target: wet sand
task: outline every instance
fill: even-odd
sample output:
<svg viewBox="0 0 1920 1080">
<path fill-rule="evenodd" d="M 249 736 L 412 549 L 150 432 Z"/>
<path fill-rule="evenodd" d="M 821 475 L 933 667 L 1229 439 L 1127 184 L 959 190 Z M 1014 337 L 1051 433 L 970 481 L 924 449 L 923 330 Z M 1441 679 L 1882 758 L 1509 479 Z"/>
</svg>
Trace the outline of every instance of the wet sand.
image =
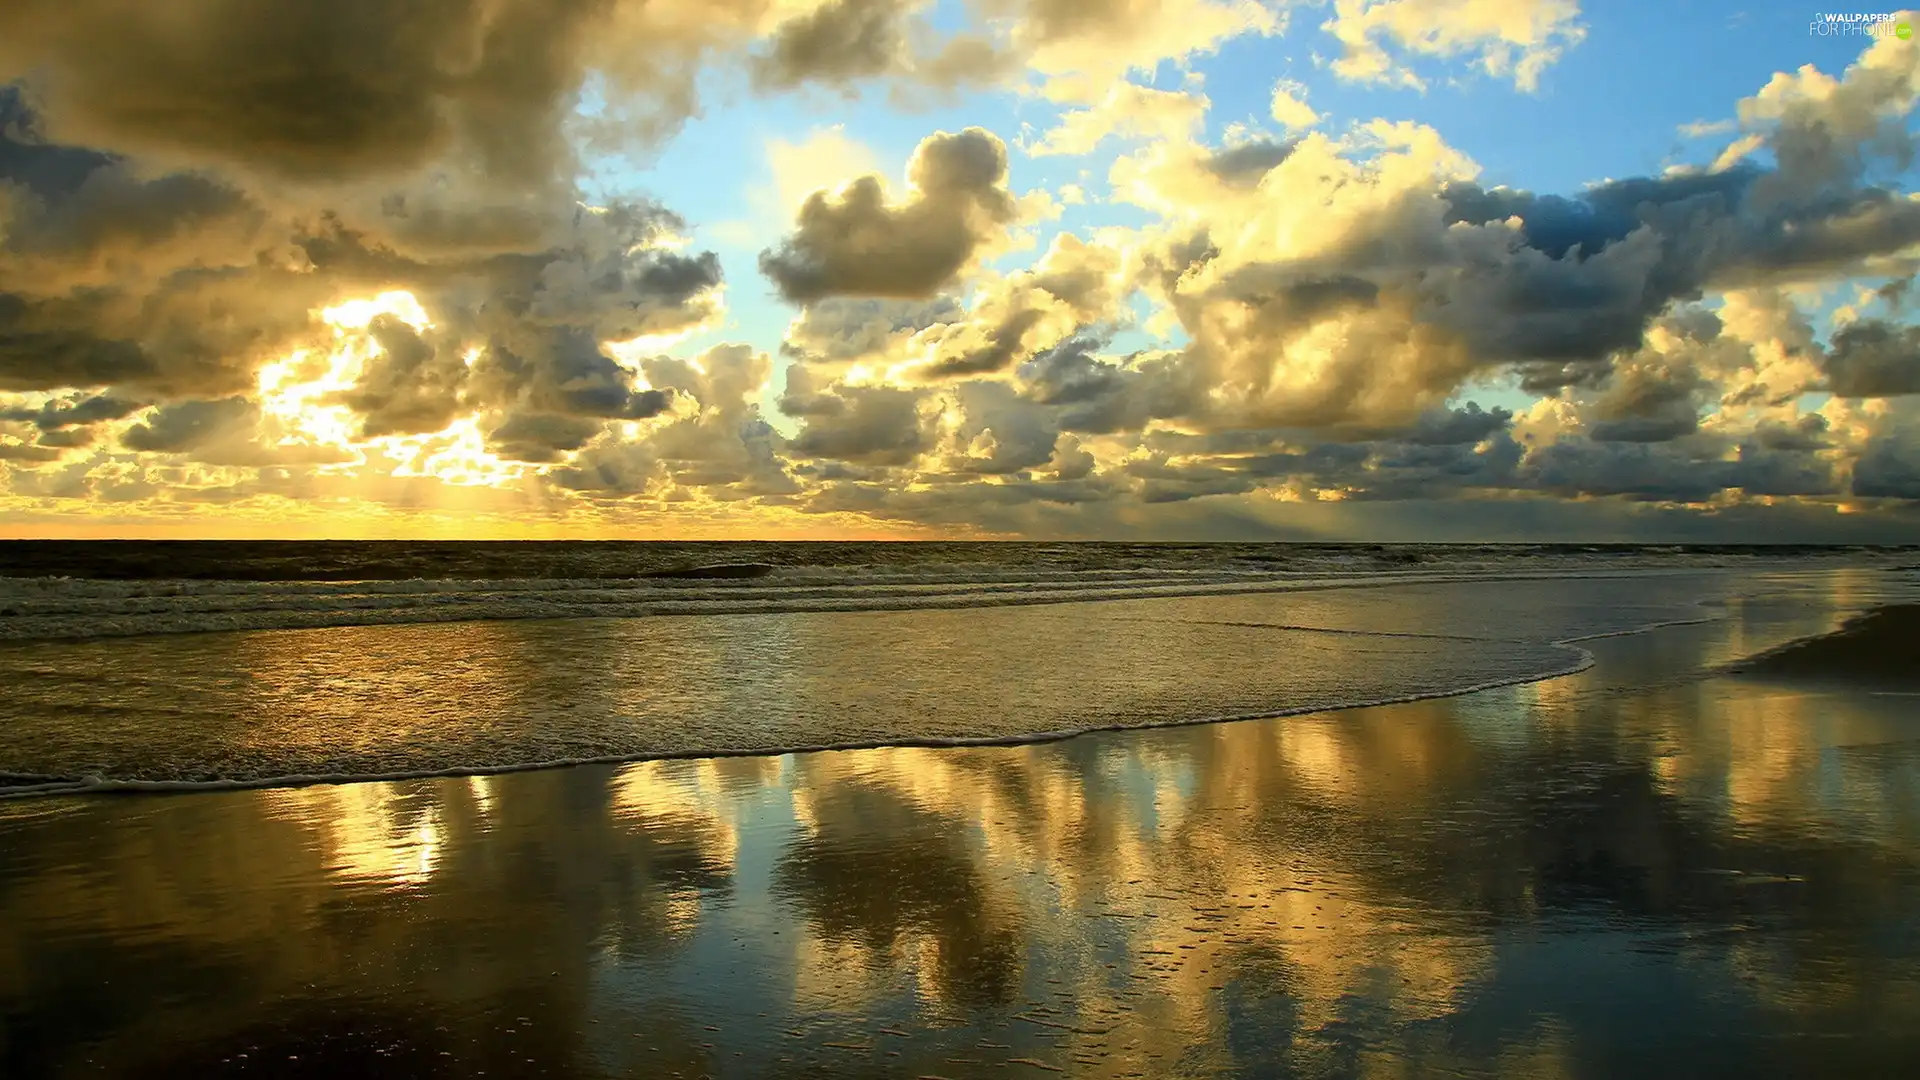
<svg viewBox="0 0 1920 1080">
<path fill-rule="evenodd" d="M 1893 688 L 1920 692 L 1920 604 L 1899 604 L 1880 607 L 1856 617 L 1835 633 L 1792 643 L 1736 665 L 1735 672 L 1763 678 Z"/>
<path fill-rule="evenodd" d="M 1094 734 L 1057 743 L 954 749 L 906 748 L 595 766 L 507 775 L 169 796 L 99 796 L 0 801 L 0 1076 L 578 1077 L 1911 1076 L 1920 1064 L 1920 711 L 1903 695 L 1707 674 L 1798 637 L 1833 630 L 1859 603 L 1826 594 L 1734 606 L 1726 620 L 1588 643 L 1597 663 L 1578 675 L 1435 701 L 1198 727 Z"/>
</svg>

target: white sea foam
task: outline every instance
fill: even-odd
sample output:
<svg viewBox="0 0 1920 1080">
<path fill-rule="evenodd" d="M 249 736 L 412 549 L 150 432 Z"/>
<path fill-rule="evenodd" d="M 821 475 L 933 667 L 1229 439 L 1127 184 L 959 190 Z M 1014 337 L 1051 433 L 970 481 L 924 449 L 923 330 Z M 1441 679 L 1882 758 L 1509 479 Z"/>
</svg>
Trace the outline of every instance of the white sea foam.
<svg viewBox="0 0 1920 1080">
<path fill-rule="evenodd" d="M 224 791 L 350 783 L 498 775 L 543 769 L 625 764 L 637 761 L 820 753 L 894 747 L 946 748 L 1026 745 L 1064 740 L 1101 732 L 1159 729 L 1299 716 L 1341 709 L 1370 708 L 1457 696 L 1579 673 L 1593 666 L 1593 653 L 1569 643 L 1556 643 L 1571 655 L 1566 665 L 1521 675 L 1467 684 L 1435 692 L 1389 696 L 1264 711 L 1170 718 L 1147 722 L 1083 726 L 1019 734 L 972 737 L 933 737 L 905 735 L 874 739 L 737 749 L 723 748 L 574 757 L 512 763 L 379 772 L 304 773 L 239 779 L 195 780 L 152 780 L 87 775 L 63 777 L 0 772 L 0 800 L 58 795 L 155 794 Z M 1619 636 L 1632 630 L 1594 636 Z"/>
</svg>

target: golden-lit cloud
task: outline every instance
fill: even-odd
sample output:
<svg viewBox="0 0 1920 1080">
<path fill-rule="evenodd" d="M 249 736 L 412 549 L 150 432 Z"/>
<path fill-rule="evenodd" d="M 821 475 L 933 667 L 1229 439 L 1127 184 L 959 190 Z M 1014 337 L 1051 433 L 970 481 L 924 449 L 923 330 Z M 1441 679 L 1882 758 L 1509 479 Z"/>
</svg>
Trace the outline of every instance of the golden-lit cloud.
<svg viewBox="0 0 1920 1080">
<path fill-rule="evenodd" d="M 1917 150 L 1907 123 L 1920 96 L 1920 42 L 1875 38 L 1847 65 L 1777 73 L 1727 109 L 1732 121 L 1688 126 L 1702 161 L 1554 195 L 1498 186 L 1438 127 L 1389 117 L 1328 119 L 1326 91 L 1285 76 L 1244 116 L 1218 116 L 1193 61 L 1237 39 L 1286 31 L 1283 6 L 1244 0 L 978 0 L 948 11 L 907 0 L 455 5 L 430 34 L 376 4 L 256 14 L 223 31 L 224 5 L 190 0 L 165 20 L 90 1 L 30 5 L 1 49 L 0 191 L 0 505 L 23 529 L 184 530 L 193 519 L 289 530 L 1039 535 L 1274 536 L 1537 526 L 1746 530 L 1763 510 L 1792 530 L 1899 530 L 1920 490 L 1920 339 L 1911 323 L 1920 202 L 1895 180 Z M 898 139 L 835 125 L 760 136 L 765 176 L 714 176 L 748 213 L 716 224 L 580 179 L 586 156 L 656 146 L 699 110 L 704 85 L 748 95 L 881 94 L 894 107 L 1000 92 L 1036 118 L 1018 132 L 929 122 Z M 1340 0 L 1312 31 L 1332 35 L 1332 77 L 1424 87 L 1443 61 L 1531 91 L 1585 34 L 1578 5 L 1560 0 Z M 758 264 L 728 264 L 694 239 L 717 235 Z M 345 50 L 338 35 L 357 26 L 378 48 Z M 274 80 L 287 69 L 313 73 L 298 95 Z M 206 38 L 192 65 L 168 43 Z"/>
<path fill-rule="evenodd" d="M 1307 104 L 1307 91 L 1305 86 L 1293 80 L 1282 80 L 1275 85 L 1269 107 L 1269 115 L 1286 129 L 1300 130 L 1312 127 L 1320 121 L 1319 114 Z"/>
<path fill-rule="evenodd" d="M 1344 51 L 1331 65 L 1337 76 L 1361 82 L 1384 82 L 1424 89 L 1427 81 L 1394 55 L 1445 59 L 1464 58 L 1491 77 L 1509 79 L 1523 92 L 1537 89 L 1543 71 L 1586 36 L 1577 0 L 1336 0 L 1334 15 L 1322 27 L 1340 41 Z"/>
</svg>

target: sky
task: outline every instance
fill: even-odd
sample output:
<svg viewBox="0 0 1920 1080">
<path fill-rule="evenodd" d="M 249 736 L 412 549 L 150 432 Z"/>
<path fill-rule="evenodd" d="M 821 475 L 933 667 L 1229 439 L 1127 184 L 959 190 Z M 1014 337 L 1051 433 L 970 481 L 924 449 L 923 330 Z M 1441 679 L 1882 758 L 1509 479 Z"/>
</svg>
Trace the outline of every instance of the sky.
<svg viewBox="0 0 1920 1080">
<path fill-rule="evenodd" d="M 17 0 L 0 35 L 0 537 L 873 538 L 1464 541 L 1920 542 L 1920 326 L 1913 321 L 1920 214 L 1913 173 L 1920 60 L 1912 11 L 1789 11 L 1777 4 L 1554 0 L 361 0 L 189 0 L 130 7 L 115 0 Z"/>
</svg>

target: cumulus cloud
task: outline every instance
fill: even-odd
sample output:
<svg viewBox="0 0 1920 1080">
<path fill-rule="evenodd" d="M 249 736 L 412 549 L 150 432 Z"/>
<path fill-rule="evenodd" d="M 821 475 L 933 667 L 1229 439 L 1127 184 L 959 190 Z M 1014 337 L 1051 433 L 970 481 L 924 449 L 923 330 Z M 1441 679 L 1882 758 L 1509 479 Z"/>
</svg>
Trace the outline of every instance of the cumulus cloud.
<svg viewBox="0 0 1920 1080">
<path fill-rule="evenodd" d="M 1271 35 L 1285 30 L 1286 19 L 1276 6 L 1254 0 L 980 0 L 983 13 L 1012 19 L 1014 45 L 1029 66 L 1044 78 L 1043 91 L 1056 101 L 1097 102 L 1110 86 L 1134 72 L 1152 72 L 1163 60 L 1181 60 L 1213 51 L 1228 40 L 1247 34 Z"/>
<path fill-rule="evenodd" d="M 1888 436 L 1873 439 L 1852 469 L 1851 493 L 1861 497 L 1912 500 L 1920 499 L 1920 442 Z"/>
<path fill-rule="evenodd" d="M 1492 77 L 1511 79 L 1520 90 L 1535 91 L 1543 71 L 1586 36 L 1577 0 L 1336 0 L 1334 16 L 1321 27 L 1340 41 L 1344 52 L 1331 65 L 1336 74 L 1355 81 L 1388 83 L 1423 88 L 1427 82 L 1394 56 L 1465 60 Z"/>
<path fill-rule="evenodd" d="M 360 415 L 362 437 L 439 431 L 465 410 L 462 398 L 468 371 L 465 361 L 451 347 L 425 337 L 408 324 L 389 314 L 378 315 L 369 323 L 368 332 L 381 352 L 365 366 L 355 388 L 340 395 L 338 400 Z"/>
<path fill-rule="evenodd" d="M 1016 201 L 1007 188 L 1008 162 L 1005 144 L 994 134 L 978 127 L 953 134 L 942 132 L 921 141 L 908 164 L 909 196 L 903 201 L 890 204 L 879 176 L 863 176 L 832 197 L 818 191 L 800 208 L 795 231 L 778 246 L 761 254 L 760 266 L 788 300 L 807 302 L 834 296 L 917 298 L 930 296 L 956 279 L 1017 215 Z"/>
<path fill-rule="evenodd" d="M 1874 397 L 1920 393 L 1920 326 L 1890 324 L 1882 320 L 1864 320 L 1843 326 L 1834 335 L 1826 360 L 1829 387 L 1833 393 L 1846 397 Z"/>
<path fill-rule="evenodd" d="M 1278 5 L 1241 0 L 968 0 L 958 37 L 932 35 L 933 5 L 909 0 L 444 1 L 407 13 L 358 2 L 241 12 L 218 0 L 136 12 L 85 0 L 26 6 L 1 50 L 0 148 L 0 470 L 7 505 L 75 499 L 221 504 L 348 495 L 422 506 L 471 484 L 474 506 L 569 507 L 604 514 L 801 512 L 976 531 L 1262 536 L 1467 502 L 1488 520 L 1543 521 L 1531 507 L 1608 505 L 1635 522 L 1670 504 L 1731 518 L 1767 503 L 1854 509 L 1920 497 L 1920 344 L 1908 320 L 1920 207 L 1907 190 L 1920 43 L 1876 40 L 1845 73 L 1786 72 L 1740 103 L 1716 161 L 1549 195 L 1495 186 L 1434 128 L 1385 120 L 1325 126 L 1299 83 L 1276 82 L 1263 125 L 1231 124 L 1211 143 L 1199 77 L 1177 92 L 1147 85 L 1156 66 L 1285 26 Z M 866 148 L 839 128 L 767 144 L 774 182 L 757 210 L 785 230 L 758 266 L 795 311 L 775 354 L 737 343 L 674 351 L 726 315 L 719 257 L 688 246 L 689 222 L 638 195 L 586 200 L 575 179 L 577 138 L 654 139 L 694 112 L 703 67 L 734 64 L 757 92 L 1026 82 L 1062 112 L 1026 149 L 1040 159 L 1129 142 L 1104 179 L 1132 223 L 1038 236 L 1051 201 L 1013 193 L 1006 144 L 981 127 L 926 137 L 891 191 Z M 1529 90 L 1582 33 L 1575 4 L 1543 0 L 1341 0 L 1330 23 L 1345 78 L 1419 86 L 1412 64 L 1453 59 Z M 1100 190 L 1088 171 L 1060 192 Z"/>
<path fill-rule="evenodd" d="M 1746 166 L 1609 181 L 1563 197 L 1481 186 L 1475 165 L 1422 126 L 1376 122 L 1339 137 L 1311 133 L 1285 141 L 1247 134 L 1218 147 L 1165 138 L 1119 160 L 1109 178 L 1120 198 L 1163 215 L 1159 227 L 1113 233 L 1101 246 L 1124 252 L 1109 316 L 1135 287 L 1167 306 L 1186 341 L 1174 347 L 1110 356 L 1098 317 L 1050 310 L 1004 278 L 982 282 L 960 312 L 868 325 L 859 335 L 869 371 L 903 383 L 933 375 L 949 381 L 929 437 L 927 398 L 919 399 L 918 477 L 941 492 L 991 462 L 1009 470 L 992 506 L 1043 499 L 1050 468 L 1111 481 L 1074 490 L 1074 498 L 1162 505 L 1267 494 L 1305 502 L 1405 500 L 1446 492 L 1728 506 L 1752 499 L 1893 498 L 1907 443 L 1868 416 L 1858 437 L 1833 431 L 1824 415 L 1801 413 L 1798 398 L 1829 383 L 1867 393 L 1902 393 L 1911 344 L 1902 326 L 1860 318 L 1823 348 L 1792 292 L 1801 283 L 1876 272 L 1913 244 L 1910 199 L 1871 180 L 1879 166 L 1905 160 L 1883 130 L 1842 121 L 1828 125 L 1844 169 Z M 1881 44 L 1835 85 L 1873 84 L 1875 108 L 1894 108 L 1888 70 L 1912 67 L 1910 46 Z M 1483 380 L 1509 380 L 1543 397 L 1525 418 L 1459 400 Z M 843 416 L 847 407 L 832 384 L 789 395 L 795 414 Z M 1764 142 L 1826 123 L 1815 110 L 1753 124 Z M 925 499 L 863 493 L 869 513 L 929 514 Z M 1096 440 L 1119 468 L 1100 473 L 1086 443 L 1061 452 L 1063 438 Z M 1896 306 L 1900 291 L 1891 283 L 1868 299 Z M 980 390 L 1010 375 L 1016 396 Z M 800 352 L 828 356 L 834 347 L 816 337 Z M 1833 109 L 1854 109 L 1845 93 L 1828 96 Z"/>
<path fill-rule="evenodd" d="M 698 62 L 709 50 L 747 40 L 768 5 L 762 0 L 709 0 L 636 3 L 620 0 L 442 0 L 399 8 L 374 0 L 320 3 L 309 0 L 242 9 L 224 0 L 195 0 L 131 8 L 111 0 L 28 0 L 9 11 L 9 32 L 0 43 L 0 80 L 29 74 L 41 92 L 56 141 L 130 154 L 175 167 L 219 166 L 301 184 L 398 174 L 453 159 L 504 185 L 564 183 L 560 168 L 569 161 L 561 124 L 589 70 L 601 75 L 607 95 L 640 127 L 668 131 L 691 112 Z"/>
<path fill-rule="evenodd" d="M 837 386 L 827 395 L 808 395 L 803 388 L 799 394 L 791 379 L 803 368 L 793 368 L 789 373 L 788 398 L 807 402 L 800 413 L 804 422 L 792 445 L 802 455 L 870 465 L 908 465 L 934 445 L 933 426 L 925 408 L 929 398 L 921 391 L 885 386 Z"/>
<path fill-rule="evenodd" d="M 1200 126 L 1211 103 L 1204 95 L 1154 89 L 1129 82 L 1116 83 L 1099 101 L 1085 108 L 1066 110 L 1057 124 L 1027 150 L 1033 156 L 1087 154 L 1109 137 L 1173 139 L 1190 137 Z"/>
<path fill-rule="evenodd" d="M 791 89 L 813 83 L 850 89 L 861 81 L 889 76 L 898 92 L 910 87 L 941 90 L 1000 81 L 1019 69 L 1019 57 L 979 31 L 937 33 L 926 20 L 922 0 L 830 0 L 780 21 L 750 63 L 753 83 L 761 89 Z"/>
<path fill-rule="evenodd" d="M 1270 101 L 1269 112 L 1272 118 L 1286 128 L 1298 130 L 1312 127 L 1319 122 L 1319 114 L 1306 103 L 1307 92 L 1305 86 L 1296 81 L 1283 79 L 1276 84 Z"/>
<path fill-rule="evenodd" d="M 146 407 L 146 402 L 103 394 L 99 394 L 67 400 L 52 399 L 35 408 L 20 408 L 0 409 L 0 421 L 29 423 L 46 432 L 96 424 L 103 421 L 119 420 Z"/>
</svg>

